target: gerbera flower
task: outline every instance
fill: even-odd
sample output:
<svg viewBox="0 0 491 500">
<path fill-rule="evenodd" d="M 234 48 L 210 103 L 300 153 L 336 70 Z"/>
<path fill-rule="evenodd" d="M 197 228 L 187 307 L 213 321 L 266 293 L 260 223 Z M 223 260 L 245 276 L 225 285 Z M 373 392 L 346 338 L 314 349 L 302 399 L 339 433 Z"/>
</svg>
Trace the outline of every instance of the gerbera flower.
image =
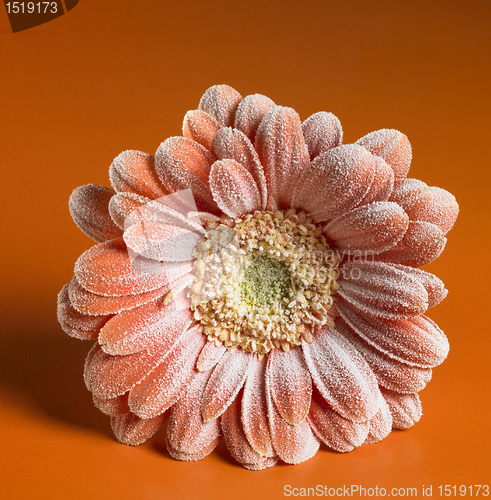
<svg viewBox="0 0 491 500">
<path fill-rule="evenodd" d="M 86 251 L 75 264 L 75 277 L 59 294 L 59 321 L 66 332 L 76 338 L 96 340 L 85 364 L 85 380 L 98 408 L 109 415 L 117 439 L 135 446 L 150 438 L 165 422 L 169 454 L 180 460 L 200 460 L 212 451 L 223 435 L 231 455 L 246 468 L 263 469 L 281 460 L 295 465 L 314 456 L 321 442 L 340 452 L 383 439 L 393 428 L 406 429 L 420 419 L 422 412 L 418 394 L 431 378 L 432 368 L 444 361 L 449 347 L 444 333 L 423 313 L 446 297 L 444 285 L 437 277 L 418 268 L 440 256 L 459 209 L 452 194 L 407 177 L 412 150 L 406 136 L 395 130 L 380 130 L 344 146 L 340 121 L 331 113 L 319 112 L 302 122 L 295 111 L 258 94 L 243 97 L 231 87 L 223 85 L 208 88 L 196 109 L 185 114 L 182 137 L 170 137 L 159 146 L 155 157 L 134 150 L 121 153 L 110 166 L 111 189 L 90 184 L 76 189 L 70 199 L 70 212 L 77 225 L 99 244 Z"/>
</svg>

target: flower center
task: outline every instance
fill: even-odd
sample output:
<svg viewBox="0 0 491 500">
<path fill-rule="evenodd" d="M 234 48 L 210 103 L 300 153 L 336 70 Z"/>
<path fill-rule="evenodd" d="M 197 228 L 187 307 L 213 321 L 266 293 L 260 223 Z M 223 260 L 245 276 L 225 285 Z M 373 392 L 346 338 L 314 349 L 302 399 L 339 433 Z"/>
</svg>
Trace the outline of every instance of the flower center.
<svg viewBox="0 0 491 500">
<path fill-rule="evenodd" d="M 240 346 L 244 351 L 266 353 L 275 347 L 288 351 L 290 347 L 300 345 L 303 339 L 311 341 L 311 334 L 315 328 L 332 321 L 334 315 L 333 296 L 337 288 L 336 282 L 338 259 L 322 235 L 322 228 L 313 224 L 307 214 L 292 209 L 287 211 L 265 212 L 256 211 L 232 222 L 207 229 L 206 240 L 195 249 L 194 280 L 190 287 L 191 307 L 209 339 L 219 342 L 230 348 Z"/>
</svg>

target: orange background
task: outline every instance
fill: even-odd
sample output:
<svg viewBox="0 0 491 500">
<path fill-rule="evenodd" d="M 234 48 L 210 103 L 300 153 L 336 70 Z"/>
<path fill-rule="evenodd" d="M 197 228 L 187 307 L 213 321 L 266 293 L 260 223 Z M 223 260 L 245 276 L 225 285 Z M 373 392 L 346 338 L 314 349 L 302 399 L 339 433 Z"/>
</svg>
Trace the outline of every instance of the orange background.
<svg viewBox="0 0 491 500">
<path fill-rule="evenodd" d="M 438 496 L 437 485 L 491 484 L 490 395 L 489 273 L 490 89 L 490 0 L 443 1 L 347 0 L 222 2 L 116 1 L 81 0 L 76 8 L 53 22 L 12 35 L 5 11 L 0 13 L 1 66 L 1 236 L 0 497 L 11 499 L 119 498 L 160 499 L 283 498 L 284 486 L 303 487 L 356 485 L 407 488 L 433 485 L 433 496 Z M 137 449 L 120 445 L 113 439 L 108 418 L 95 409 L 81 377 L 88 344 L 67 337 L 58 326 L 55 314 L 56 293 L 71 277 L 75 259 L 92 244 L 70 220 L 67 203 L 71 190 L 86 182 L 108 185 L 108 166 L 123 149 L 139 149 L 153 154 L 162 140 L 179 133 L 185 111 L 196 108 L 202 92 L 215 83 L 228 83 L 244 95 L 259 92 L 296 109 L 303 119 L 320 110 L 332 111 L 341 119 L 347 143 L 379 128 L 396 128 L 407 134 L 414 148 L 411 175 L 455 193 L 462 210 L 442 258 L 426 267 L 444 280 L 450 292 L 447 300 L 429 313 L 450 337 L 451 353 L 422 394 L 424 418 L 409 431 L 394 432 L 380 444 L 363 446 L 348 455 L 322 450 L 311 460 L 298 466 L 279 466 L 260 472 L 245 471 L 232 461 L 222 446 L 200 463 L 177 463 L 166 454 L 161 435 Z"/>
</svg>

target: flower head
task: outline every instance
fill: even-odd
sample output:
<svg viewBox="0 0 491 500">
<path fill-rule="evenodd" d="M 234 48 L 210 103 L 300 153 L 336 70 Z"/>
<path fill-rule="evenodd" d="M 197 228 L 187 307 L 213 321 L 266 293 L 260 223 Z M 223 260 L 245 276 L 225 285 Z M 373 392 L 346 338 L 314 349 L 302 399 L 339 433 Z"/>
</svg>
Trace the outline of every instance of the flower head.
<svg viewBox="0 0 491 500">
<path fill-rule="evenodd" d="M 136 446 L 149 438 L 166 422 L 168 453 L 180 460 L 199 460 L 211 452 L 223 435 L 231 455 L 248 469 L 263 469 L 279 461 L 295 464 L 313 457 L 321 443 L 342 452 L 383 439 L 394 428 L 409 428 L 422 416 L 419 394 L 449 351 L 446 336 L 424 313 L 447 295 L 441 280 L 418 268 L 440 256 L 459 209 L 450 193 L 407 177 L 412 151 L 406 136 L 395 130 L 380 130 L 344 146 L 341 124 L 332 113 L 319 112 L 302 122 L 296 112 L 258 94 L 243 97 L 231 87 L 221 85 L 208 88 L 197 108 L 184 116 L 183 137 L 170 137 L 159 146 L 155 157 L 134 150 L 121 153 L 109 168 L 112 189 L 88 184 L 75 190 L 70 199 L 70 211 L 77 225 L 98 243 L 77 260 L 74 279 L 59 292 L 58 317 L 65 332 L 78 338 L 96 340 L 85 364 L 85 380 L 97 407 L 109 415 L 118 440 Z"/>
</svg>

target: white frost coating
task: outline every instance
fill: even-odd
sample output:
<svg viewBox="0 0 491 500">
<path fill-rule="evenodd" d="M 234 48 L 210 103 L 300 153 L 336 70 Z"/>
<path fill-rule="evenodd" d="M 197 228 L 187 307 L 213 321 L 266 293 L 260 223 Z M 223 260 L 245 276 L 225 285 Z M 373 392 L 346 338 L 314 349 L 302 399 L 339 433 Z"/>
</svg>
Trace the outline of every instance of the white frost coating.
<svg viewBox="0 0 491 500">
<path fill-rule="evenodd" d="M 210 370 L 216 366 L 222 357 L 225 353 L 227 349 L 224 345 L 215 341 L 208 341 L 203 348 L 199 356 L 196 364 L 196 368 L 201 372 L 205 372 Z"/>
<path fill-rule="evenodd" d="M 199 105 L 199 110 L 205 111 L 217 120 L 220 125 L 225 126 L 232 126 L 234 122 L 235 112 L 242 98 L 242 96 L 234 89 L 227 85 L 216 85 L 209 88 L 204 94 L 200 100 Z"/>
<path fill-rule="evenodd" d="M 183 128 L 183 136 L 197 142 L 206 148 L 210 150 L 213 138 L 221 126 L 215 118 L 204 111 L 200 110 L 195 110 L 193 111 L 188 111 L 184 117 Z"/>
<path fill-rule="evenodd" d="M 394 171 L 383 159 L 377 156 L 373 156 L 373 159 L 375 171 L 373 181 L 369 190 L 359 205 L 364 205 L 375 202 L 389 200 L 390 196 L 393 191 L 395 179 Z"/>
<path fill-rule="evenodd" d="M 118 441 L 125 444 L 135 446 L 142 444 L 156 433 L 164 423 L 165 419 L 164 414 L 151 419 L 142 419 L 132 414 L 113 417 L 111 419 L 111 427 Z"/>
<path fill-rule="evenodd" d="M 313 159 L 320 154 L 325 152 L 334 147 L 342 145 L 343 133 L 341 124 L 339 120 L 334 114 L 326 112 L 317 112 L 311 116 L 302 123 L 302 130 L 304 137 L 311 159 Z"/>
<path fill-rule="evenodd" d="M 392 415 L 392 427 L 396 429 L 406 429 L 412 427 L 415 423 L 419 421 L 423 413 L 421 403 L 418 394 L 399 394 L 391 391 L 383 390 L 382 393 L 388 405 Z"/>
<path fill-rule="evenodd" d="M 261 94 L 247 95 L 239 104 L 235 116 L 234 128 L 239 130 L 249 138 L 251 142 L 254 142 L 257 130 L 261 122 L 268 112 L 276 104 L 269 98 Z"/>
<path fill-rule="evenodd" d="M 389 435 L 392 429 L 392 416 L 389 407 L 381 393 L 379 399 L 379 412 L 369 421 L 369 432 L 365 442 L 371 444 L 379 442 Z"/>
</svg>

